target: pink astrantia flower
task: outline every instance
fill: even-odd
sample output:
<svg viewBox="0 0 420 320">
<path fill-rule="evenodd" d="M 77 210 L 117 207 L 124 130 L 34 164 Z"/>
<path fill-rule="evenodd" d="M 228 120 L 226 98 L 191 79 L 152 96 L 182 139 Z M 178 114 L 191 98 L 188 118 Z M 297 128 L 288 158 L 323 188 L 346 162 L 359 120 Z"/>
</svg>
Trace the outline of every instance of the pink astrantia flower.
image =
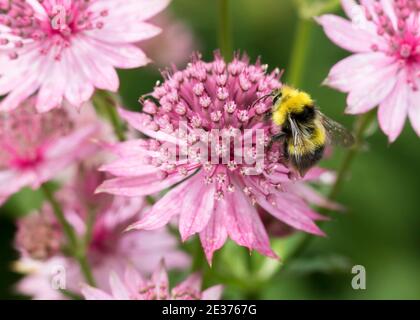
<svg viewBox="0 0 420 320">
<path fill-rule="evenodd" d="M 117 197 L 103 194 L 94 196 L 94 191 L 99 183 L 103 181 L 104 175 L 93 169 L 81 167 L 77 177 L 72 185 L 66 187 L 58 194 L 67 218 L 82 238 L 86 232 L 89 211 L 94 213 L 96 217 L 92 229 L 91 239 L 87 255 L 92 268 L 94 277 L 99 288 L 109 290 L 108 281 L 110 272 L 123 273 L 129 264 L 145 275 L 151 274 L 159 264 L 162 258 L 166 260 L 169 268 L 183 269 L 189 266 L 189 259 L 187 255 L 177 249 L 177 241 L 164 229 L 152 231 L 123 232 L 129 225 L 142 217 L 147 207 L 144 198 L 135 198 Z M 22 293 L 33 296 L 38 299 L 44 299 L 53 294 L 51 286 L 48 290 L 40 290 L 36 287 L 43 282 L 49 282 L 51 277 L 38 269 L 42 266 L 52 266 L 59 261 L 65 267 L 67 275 L 66 281 L 68 289 L 75 292 L 79 292 L 83 277 L 77 264 L 71 258 L 62 256 L 57 249 L 57 244 L 64 243 L 64 236 L 57 229 L 57 222 L 51 219 L 53 215 L 49 206 L 45 206 L 41 214 L 32 214 L 20 222 L 16 241 L 16 248 L 22 253 L 22 258 L 18 264 L 23 271 L 29 265 L 37 266 L 34 260 L 45 260 L 27 275 L 18 286 L 18 290 Z M 56 298 L 63 298 L 60 292 L 56 292 Z M 42 284 L 42 288 L 48 287 Z"/>
<path fill-rule="evenodd" d="M 0 68 L 2 75 L 0 82 L 0 95 L 9 94 L 0 104 L 0 110 L 11 110 L 19 106 L 21 102 L 34 93 L 38 92 L 36 107 L 38 111 L 44 112 L 60 105 L 64 98 L 73 105 L 78 106 L 89 100 L 96 88 L 116 92 L 119 86 L 118 76 L 114 68 L 137 68 L 150 62 L 143 52 L 133 44 L 159 34 L 160 29 L 144 21 L 164 9 L 171 0 L 98 0 L 94 1 L 78 0 L 0 0 Z"/>
<path fill-rule="evenodd" d="M 162 263 L 153 274 L 150 280 L 143 279 L 140 274 L 129 267 L 122 278 L 116 273 L 111 274 L 109 281 L 111 290 L 108 292 L 85 285 L 82 290 L 82 292 L 86 300 L 219 300 L 222 293 L 222 286 L 218 285 L 210 288 L 204 291 L 201 290 L 201 278 L 199 274 L 194 274 L 189 277 L 170 291 L 169 286 L 168 276 Z"/>
<path fill-rule="evenodd" d="M 266 135 L 257 141 L 268 146 L 274 129 L 269 122 L 262 119 L 271 106 L 270 98 L 253 105 L 258 98 L 271 92 L 280 86 L 278 70 L 266 74 L 267 66 L 248 63 L 247 58 L 236 58 L 228 64 L 217 54 L 213 62 L 206 63 L 197 57 L 185 70 L 168 75 L 164 83 L 155 87 L 152 95 L 160 106 L 149 100 L 144 101 L 143 114 L 120 110 L 121 116 L 133 127 L 153 139 L 128 141 L 113 147 L 119 159 L 101 168 L 118 177 L 105 182 L 97 191 L 132 197 L 152 194 L 177 184 L 175 188 L 166 194 L 141 221 L 131 228 L 150 230 L 162 227 L 174 217 L 179 216 L 179 228 L 183 241 L 198 233 L 210 264 L 214 252 L 223 246 L 228 236 L 240 245 L 256 250 L 270 257 L 276 257 L 269 244 L 269 238 L 255 206 L 257 204 L 278 219 L 299 230 L 319 235 L 324 234 L 313 221 L 321 217 L 312 211 L 298 189 L 294 185 L 299 183 L 291 180 L 291 171 L 282 161 L 282 149 L 279 143 L 274 143 L 271 148 L 266 147 L 257 164 L 248 165 L 246 160 L 237 161 L 229 156 L 229 161 L 213 164 L 207 158 L 203 160 L 193 147 L 197 141 L 205 142 L 217 130 L 242 141 L 253 140 L 252 144 L 244 148 L 243 155 L 255 159 L 255 151 L 254 129 L 261 129 Z M 189 145 L 191 154 L 175 161 L 168 160 L 168 148 L 176 144 L 178 148 Z M 217 143 L 211 145 L 209 154 L 216 155 L 216 161 L 227 155 L 238 154 L 241 150 L 225 148 Z M 311 179 L 320 175 L 323 170 L 313 169 L 304 179 Z M 179 127 L 183 121 L 186 127 L 186 133 Z M 245 129 L 252 129 L 251 134 Z"/>
<path fill-rule="evenodd" d="M 390 142 L 394 142 L 403 129 L 407 115 L 416 133 L 420 136 L 420 77 L 420 26 L 419 22 L 420 6 L 418 1 L 412 0 L 363 0 L 359 3 L 353 0 L 342 0 L 343 7 L 350 20 L 333 15 L 324 15 L 316 19 L 323 27 L 327 35 L 334 43 L 343 48 L 354 53 L 334 66 L 325 82 L 330 86 L 344 92 L 349 93 L 347 101 L 348 106 L 346 111 L 351 114 L 357 114 L 364 113 L 379 105 L 378 112 L 379 123 L 382 130 L 389 138 Z"/>
<path fill-rule="evenodd" d="M 55 110 L 47 114 L 38 114 L 35 110 L 35 99 L 29 99 L 22 107 L 7 114 L 0 114 L 0 205 L 10 196 L 26 186 L 36 189 L 43 183 L 57 176 L 61 171 L 75 162 L 89 155 L 99 148 L 91 140 L 97 136 L 101 130 L 101 125 L 88 111 L 75 115 L 72 110 L 63 108 Z"/>
</svg>

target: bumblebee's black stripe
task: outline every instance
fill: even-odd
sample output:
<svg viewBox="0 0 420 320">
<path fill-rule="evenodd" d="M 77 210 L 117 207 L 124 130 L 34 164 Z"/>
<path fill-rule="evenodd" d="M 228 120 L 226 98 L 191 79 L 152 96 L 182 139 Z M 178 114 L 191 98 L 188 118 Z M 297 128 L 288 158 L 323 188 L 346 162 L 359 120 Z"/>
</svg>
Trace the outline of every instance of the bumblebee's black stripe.
<svg viewBox="0 0 420 320">
<path fill-rule="evenodd" d="M 320 146 L 313 152 L 315 153 L 309 153 L 298 156 L 291 154 L 288 153 L 288 143 L 286 142 L 284 146 L 284 154 L 287 161 L 290 161 L 293 167 L 297 168 L 300 172 L 305 172 L 315 165 L 318 162 L 322 159 L 324 153 L 325 147 L 326 146 Z"/>
<path fill-rule="evenodd" d="M 312 122 L 315 118 L 316 115 L 314 106 L 305 106 L 302 112 L 298 113 L 293 112 L 290 114 L 291 118 L 297 122 L 298 123 L 305 123 Z"/>
</svg>

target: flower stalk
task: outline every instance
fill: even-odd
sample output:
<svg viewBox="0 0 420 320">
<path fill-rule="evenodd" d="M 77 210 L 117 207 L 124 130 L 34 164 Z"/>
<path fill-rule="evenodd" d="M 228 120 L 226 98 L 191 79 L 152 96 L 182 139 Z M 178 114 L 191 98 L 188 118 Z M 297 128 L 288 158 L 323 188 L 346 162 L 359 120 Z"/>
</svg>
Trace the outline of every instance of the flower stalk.
<svg viewBox="0 0 420 320">
<path fill-rule="evenodd" d="M 225 59 L 225 61 L 230 61 L 232 58 L 233 49 L 232 48 L 232 31 L 230 18 L 229 11 L 229 0 L 219 0 L 219 41 L 219 45 L 222 55 Z"/>
<path fill-rule="evenodd" d="M 328 199 L 332 201 L 336 199 L 342 188 L 343 184 L 350 172 L 351 166 L 364 144 L 364 137 L 370 126 L 375 118 L 376 113 L 373 111 L 359 116 L 355 122 L 354 130 L 355 144 L 346 153 L 337 172 L 337 177 L 328 195 Z M 308 234 L 303 234 L 289 249 L 285 254 L 284 261 L 289 260 L 300 255 L 307 247 L 314 238 L 314 237 Z M 328 209 L 317 210 L 322 214 L 327 213 Z"/>
<path fill-rule="evenodd" d="M 116 97 L 110 93 L 105 91 L 98 91 L 93 98 L 93 103 L 96 109 L 99 114 L 103 114 L 109 121 L 113 128 L 114 132 L 116 136 L 119 141 L 125 141 L 126 139 L 124 127 L 119 118 L 117 111 L 117 104 Z"/>
<path fill-rule="evenodd" d="M 296 31 L 295 40 L 292 51 L 291 55 L 291 59 L 289 64 L 287 82 L 291 85 L 298 87 L 302 84 L 302 77 L 304 76 L 304 72 L 307 60 L 306 54 L 310 46 L 310 38 L 312 31 L 312 22 L 308 20 L 304 19 L 299 19 Z"/>
<path fill-rule="evenodd" d="M 48 202 L 49 202 L 53 210 L 52 210 L 55 216 L 63 229 L 63 231 L 69 243 L 70 254 L 77 260 L 80 266 L 82 272 L 86 280 L 90 285 L 94 285 L 95 281 L 89 264 L 86 255 L 86 250 L 88 243 L 78 241 L 77 235 L 73 227 L 69 223 L 66 219 L 63 211 L 58 201 L 55 197 L 53 192 L 48 184 L 43 184 L 40 188 Z"/>
</svg>

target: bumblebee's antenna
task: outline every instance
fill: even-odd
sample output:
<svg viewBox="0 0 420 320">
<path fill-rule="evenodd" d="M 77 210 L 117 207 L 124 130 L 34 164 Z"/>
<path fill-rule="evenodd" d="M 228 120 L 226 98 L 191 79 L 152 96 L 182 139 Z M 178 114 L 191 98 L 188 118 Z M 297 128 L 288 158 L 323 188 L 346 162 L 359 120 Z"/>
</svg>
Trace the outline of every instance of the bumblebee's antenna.
<svg viewBox="0 0 420 320">
<path fill-rule="evenodd" d="M 254 101 L 252 105 L 248 108 L 248 110 L 252 108 L 259 102 L 262 100 L 263 100 L 269 97 L 274 96 L 274 94 L 272 93 L 265 95 L 261 97 Z"/>
</svg>

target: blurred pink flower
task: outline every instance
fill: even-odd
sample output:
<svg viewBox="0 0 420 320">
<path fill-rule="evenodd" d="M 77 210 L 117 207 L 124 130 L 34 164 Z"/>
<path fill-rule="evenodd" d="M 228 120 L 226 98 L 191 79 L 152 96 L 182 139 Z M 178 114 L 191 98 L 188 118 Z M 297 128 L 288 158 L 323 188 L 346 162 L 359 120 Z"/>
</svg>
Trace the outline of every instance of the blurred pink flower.
<svg viewBox="0 0 420 320">
<path fill-rule="evenodd" d="M 36 189 L 43 183 L 48 181 L 61 173 L 63 169 L 94 152 L 98 147 L 90 141 L 100 133 L 101 124 L 87 112 L 75 115 L 73 110 L 64 108 L 55 110 L 47 114 L 38 114 L 35 109 L 35 99 L 29 99 L 19 109 L 6 114 L 0 114 L 0 205 L 10 196 L 17 192 L 22 188 L 28 186 Z"/>
<path fill-rule="evenodd" d="M 89 211 L 95 214 L 90 243 L 87 256 L 92 268 L 94 277 L 99 288 L 108 290 L 108 280 L 111 271 L 122 273 L 129 265 L 146 275 L 152 273 L 159 264 L 162 258 L 166 259 L 169 268 L 183 269 L 188 267 L 190 262 L 188 256 L 177 249 L 177 241 L 164 229 L 149 231 L 123 232 L 130 224 L 142 217 L 147 207 L 144 198 L 136 198 L 114 197 L 110 195 L 94 195 L 94 191 L 98 184 L 103 181 L 104 175 L 91 168 L 81 167 L 77 178 L 74 183 L 63 188 L 59 194 L 59 198 L 64 208 L 65 215 L 77 232 L 82 237 L 86 234 Z M 51 283 L 51 274 L 47 275 L 38 268 L 60 264 L 66 271 L 67 290 L 80 293 L 80 285 L 84 280 L 77 264 L 72 258 L 66 257 L 55 251 L 55 255 L 43 255 L 48 258 L 41 262 L 36 259 L 42 257 L 39 253 L 49 253 L 53 239 L 46 239 L 43 235 L 50 234 L 57 229 L 51 224 L 46 224 L 45 219 L 38 219 L 40 225 L 27 228 L 28 223 L 19 224 L 20 228 L 17 239 L 17 249 L 22 253 L 22 258 L 18 264 L 23 271 L 29 265 L 38 266 L 35 271 L 29 273 L 18 285 L 18 290 L 22 293 L 33 296 L 37 299 L 45 299 L 52 294 L 52 286 L 42 285 L 46 290 L 39 290 L 36 286 L 43 282 Z M 50 217 L 49 206 L 45 206 L 42 213 L 46 217 Z M 36 219 L 32 215 L 24 220 Z M 63 298 L 59 291 L 56 298 Z M 37 240 L 37 245 L 32 243 Z"/>
<path fill-rule="evenodd" d="M 403 129 L 407 115 L 415 131 L 420 135 L 420 93 L 419 89 L 420 81 L 420 26 L 418 22 L 420 9 L 418 1 L 410 0 L 383 0 L 379 1 L 369 0 L 363 0 L 360 4 L 353 0 L 342 0 L 342 5 L 350 21 L 334 15 L 324 15 L 316 19 L 323 27 L 328 37 L 336 44 L 354 54 L 338 63 L 334 66 L 325 82 L 326 84 L 343 92 L 349 93 L 347 101 L 348 105 L 346 112 L 353 114 L 365 113 L 379 105 L 378 114 L 380 127 L 389 138 L 390 142 L 394 142 Z"/>
<path fill-rule="evenodd" d="M 32 94 L 38 91 L 36 107 L 39 112 L 45 112 L 60 105 L 64 98 L 73 105 L 78 106 L 89 100 L 96 88 L 116 92 L 119 86 L 118 76 L 114 68 L 135 68 L 146 65 L 149 61 L 144 52 L 133 44 L 156 36 L 160 29 L 144 21 L 161 11 L 167 6 L 170 0 L 100 0 L 96 1 L 76 0 L 20 0 L 4 1 L 0 3 L 2 14 L 0 18 L 0 68 L 2 75 L 0 82 L 0 95 L 9 94 L 0 104 L 0 111 L 12 110 Z"/>
<path fill-rule="evenodd" d="M 162 33 L 155 37 L 141 44 L 141 48 L 143 48 L 147 55 L 153 57 L 153 62 L 162 67 L 173 65 L 181 66 L 188 61 L 193 51 L 198 49 L 196 45 L 196 40 L 191 29 L 181 20 L 177 19 L 165 11 L 149 21 L 162 29 Z"/>
<path fill-rule="evenodd" d="M 155 87 L 152 96 L 159 102 L 160 107 L 150 100 L 144 101 L 143 114 L 120 110 L 121 116 L 133 127 L 153 139 L 149 140 L 135 140 L 118 144 L 113 148 L 119 159 L 101 168 L 117 177 L 105 182 L 99 187 L 98 192 L 106 192 L 122 196 L 137 197 L 155 193 L 175 185 L 142 219 L 130 228 L 152 230 L 164 226 L 174 217 L 179 216 L 179 230 L 184 241 L 198 232 L 207 257 L 210 264 L 214 252 L 222 247 L 228 236 L 240 245 L 256 250 L 269 257 L 277 257 L 270 247 L 269 238 L 255 207 L 256 203 L 278 219 L 299 230 L 319 235 L 324 235 L 314 222 L 321 217 L 311 209 L 298 191 L 292 187 L 291 172 L 282 162 L 282 149 L 280 143 L 274 143 L 271 148 L 264 148 L 263 161 L 256 156 L 256 144 L 269 144 L 273 128 L 263 117 L 271 107 L 271 101 L 265 100 L 253 105 L 256 99 L 271 92 L 280 86 L 278 69 L 267 75 L 265 65 L 248 63 L 247 58 L 236 58 L 227 65 L 218 54 L 213 62 L 207 63 L 197 57 L 183 70 L 167 76 L 164 83 Z M 212 144 L 208 154 L 216 155 L 217 164 L 212 164 L 206 155 L 204 160 L 194 147 L 198 141 L 205 142 L 213 137 L 215 129 L 246 144 L 246 140 L 253 140 L 244 150 L 228 149 L 218 143 Z M 175 144 L 178 149 L 188 145 L 190 154 L 173 162 L 170 150 Z M 247 159 L 232 159 L 232 155 L 243 151 L 243 156 L 257 160 L 255 167 L 247 164 Z M 307 174 L 306 179 L 314 179 L 324 171 L 314 168 Z M 264 141 L 253 141 L 256 129 L 264 130 Z M 219 161 L 228 154 L 229 161 Z M 183 121 L 186 128 L 181 128 Z M 244 129 L 252 129 L 251 133 Z"/>
<path fill-rule="evenodd" d="M 169 292 L 169 283 L 167 273 L 162 263 L 153 274 L 150 280 L 143 279 L 140 274 L 133 269 L 128 268 L 124 275 L 123 279 L 116 273 L 112 273 L 109 280 L 111 291 L 110 293 L 85 285 L 82 290 L 82 292 L 86 300 L 219 300 L 222 293 L 222 286 L 218 285 L 210 288 L 204 291 L 201 290 L 201 278 L 199 274 L 193 274 Z"/>
<path fill-rule="evenodd" d="M 31 257 L 37 260 L 46 260 L 58 254 L 60 251 L 63 244 L 63 237 L 61 228 L 55 219 L 51 211 L 50 207 L 45 207 L 42 213 L 38 212 L 18 220 L 17 232 L 15 236 L 15 245 L 18 250 L 20 250 L 22 255 L 25 256 Z"/>
</svg>

